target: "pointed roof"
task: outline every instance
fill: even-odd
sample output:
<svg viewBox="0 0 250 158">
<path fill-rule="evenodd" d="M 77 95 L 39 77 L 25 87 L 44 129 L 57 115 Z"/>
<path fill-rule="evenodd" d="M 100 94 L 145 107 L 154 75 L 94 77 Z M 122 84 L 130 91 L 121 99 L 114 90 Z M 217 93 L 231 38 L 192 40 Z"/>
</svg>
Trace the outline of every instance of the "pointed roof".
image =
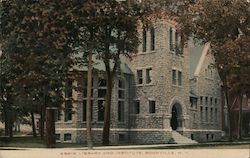
<svg viewBox="0 0 250 158">
<path fill-rule="evenodd" d="M 201 68 L 205 59 L 205 57 L 207 53 L 210 48 L 210 43 L 206 43 L 205 45 L 201 45 L 195 46 L 189 48 L 190 56 L 189 62 L 190 66 L 190 71 L 189 75 L 190 79 L 192 79 L 197 76 L 198 76 L 201 70 Z"/>
</svg>

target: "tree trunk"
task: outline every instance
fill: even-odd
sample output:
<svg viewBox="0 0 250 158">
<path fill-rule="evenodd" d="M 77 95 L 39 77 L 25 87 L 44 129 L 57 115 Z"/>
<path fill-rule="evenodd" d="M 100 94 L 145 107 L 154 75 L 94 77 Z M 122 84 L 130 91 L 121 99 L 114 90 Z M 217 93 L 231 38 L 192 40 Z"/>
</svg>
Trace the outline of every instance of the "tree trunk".
<svg viewBox="0 0 250 158">
<path fill-rule="evenodd" d="M 110 67 L 108 66 L 106 67 L 107 79 L 107 90 L 105 98 L 105 105 L 104 120 L 103 137 L 103 145 L 109 145 L 109 141 L 110 127 L 110 117 L 111 105 L 111 101 L 113 85 L 113 77 L 110 71 Z"/>
<path fill-rule="evenodd" d="M 40 117 L 41 115 L 40 120 L 40 135 L 42 140 L 44 140 L 44 128 L 45 116 L 46 102 L 46 96 L 47 92 L 46 85 L 44 85 L 43 89 L 44 87 L 44 95 L 43 93 L 44 97 L 43 95 L 44 99 L 44 103 L 45 104 L 41 105 Z"/>
<path fill-rule="evenodd" d="M 46 147 L 49 148 L 54 148 L 55 146 L 56 141 L 55 138 L 55 115 L 54 110 L 56 109 L 48 108 L 46 110 Z"/>
<path fill-rule="evenodd" d="M 229 137 L 229 141 L 232 141 L 233 139 L 232 131 L 232 127 L 231 112 L 231 108 L 230 110 L 231 106 L 229 105 L 229 101 L 228 90 L 227 85 L 224 90 L 226 98 L 227 109 L 228 115 L 227 117 L 228 121 L 228 127 Z"/>
<path fill-rule="evenodd" d="M 91 100 L 92 84 L 92 51 L 90 51 L 88 55 L 88 73 L 87 90 L 87 108 L 86 106 L 87 111 L 86 116 L 87 114 L 86 119 L 87 135 L 87 143 L 88 149 L 92 149 L 93 147 L 92 137 L 91 132 L 91 113 L 92 109 L 91 111 L 92 106 L 91 105 Z"/>
<path fill-rule="evenodd" d="M 243 100 L 242 102 L 243 98 L 243 94 L 240 94 L 240 98 L 239 96 L 240 100 L 239 114 L 239 118 L 238 122 L 239 120 L 238 127 L 238 139 L 241 140 L 242 140 L 242 108 Z"/>
<path fill-rule="evenodd" d="M 13 119 L 11 118 L 9 118 L 9 123 L 8 121 L 9 125 L 8 124 L 9 131 L 9 138 L 12 138 L 13 136 Z"/>
<path fill-rule="evenodd" d="M 33 137 L 34 137 L 38 136 L 36 134 L 36 129 L 35 122 L 34 113 L 32 111 L 31 115 L 32 119 L 32 127 Z"/>
<path fill-rule="evenodd" d="M 5 128 L 5 136 L 8 136 L 9 134 L 9 121 L 8 116 L 6 110 L 4 110 L 4 114 Z"/>
</svg>

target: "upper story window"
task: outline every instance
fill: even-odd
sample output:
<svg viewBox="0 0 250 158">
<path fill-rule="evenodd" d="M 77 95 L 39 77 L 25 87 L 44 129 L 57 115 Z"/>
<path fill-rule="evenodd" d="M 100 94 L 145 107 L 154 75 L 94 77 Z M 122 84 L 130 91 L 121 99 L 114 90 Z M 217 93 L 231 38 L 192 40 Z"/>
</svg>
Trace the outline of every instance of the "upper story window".
<svg viewBox="0 0 250 158">
<path fill-rule="evenodd" d="M 172 52 L 174 49 L 173 36 L 173 29 L 174 28 L 170 27 L 169 32 L 169 47 Z"/>
<path fill-rule="evenodd" d="M 218 101 L 217 102 L 217 98 L 215 98 L 214 101 L 215 102 L 215 106 L 216 106 Z"/>
<path fill-rule="evenodd" d="M 152 28 L 150 30 L 150 47 L 151 51 L 154 50 L 155 50 L 155 30 L 156 29 Z"/>
<path fill-rule="evenodd" d="M 211 96 L 210 100 L 210 104 L 212 107 L 213 102 L 213 98 Z"/>
<path fill-rule="evenodd" d="M 137 84 L 142 84 L 143 82 L 143 71 L 141 70 L 137 70 Z"/>
<path fill-rule="evenodd" d="M 142 51 L 145 52 L 147 51 L 147 33 L 146 29 L 143 29 L 142 36 L 143 36 L 142 47 Z"/>
<path fill-rule="evenodd" d="M 174 69 L 172 71 L 172 83 L 173 85 L 177 85 L 177 83 L 179 87 L 180 86 L 182 85 L 182 72 Z"/>
<path fill-rule="evenodd" d="M 177 79 L 176 70 L 172 70 L 172 84 L 175 85 L 177 84 Z"/>
<path fill-rule="evenodd" d="M 200 103 L 202 106 L 203 102 L 203 98 L 204 97 L 200 96 Z"/>
<path fill-rule="evenodd" d="M 181 86 L 182 84 L 182 72 L 180 71 L 178 71 L 178 85 Z"/>
<path fill-rule="evenodd" d="M 155 101 L 150 100 L 149 103 L 149 113 L 155 113 Z"/>
<path fill-rule="evenodd" d="M 71 98 L 72 96 L 72 88 L 73 90 L 72 85 L 72 80 L 68 79 L 66 83 L 66 88 L 65 97 L 67 98 Z"/>
<path fill-rule="evenodd" d="M 134 112 L 135 114 L 139 114 L 140 112 L 140 100 L 135 100 L 134 105 Z"/>
<path fill-rule="evenodd" d="M 146 82 L 147 84 L 151 83 L 152 79 L 152 68 L 148 68 L 147 70 L 146 68 Z"/>
<path fill-rule="evenodd" d="M 208 105 L 208 97 L 205 97 L 205 105 Z"/>
</svg>

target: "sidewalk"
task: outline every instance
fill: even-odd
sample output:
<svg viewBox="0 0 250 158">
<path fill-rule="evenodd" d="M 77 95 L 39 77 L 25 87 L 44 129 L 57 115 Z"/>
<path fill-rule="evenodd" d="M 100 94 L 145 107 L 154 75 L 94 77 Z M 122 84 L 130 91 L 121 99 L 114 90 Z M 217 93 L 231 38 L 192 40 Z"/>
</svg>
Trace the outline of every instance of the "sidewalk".
<svg viewBox="0 0 250 158">
<path fill-rule="evenodd" d="M 179 149 L 181 149 L 181 147 L 201 147 L 205 147 L 221 145 L 244 145 L 242 144 L 250 145 L 250 141 L 243 141 L 241 142 L 211 142 L 207 143 L 189 144 L 161 144 L 143 145 L 132 145 L 106 146 L 99 146 L 93 147 L 93 150 L 113 150 L 122 149 L 150 149 L 150 148 L 154 149 L 165 147 L 167 148 L 168 147 L 175 149 L 175 147 Z M 11 147 L 0 147 L 0 150 L 48 150 L 48 148 L 29 148 Z M 53 148 L 49 150 L 60 150 L 64 149 L 81 150 L 88 150 L 88 148 L 86 147 L 67 147 L 63 148 Z"/>
</svg>

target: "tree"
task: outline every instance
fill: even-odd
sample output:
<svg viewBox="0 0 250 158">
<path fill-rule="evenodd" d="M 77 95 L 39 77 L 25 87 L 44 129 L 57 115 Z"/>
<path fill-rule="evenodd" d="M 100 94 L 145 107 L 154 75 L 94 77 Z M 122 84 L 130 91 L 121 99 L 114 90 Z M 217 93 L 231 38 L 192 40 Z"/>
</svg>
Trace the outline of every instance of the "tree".
<svg viewBox="0 0 250 158">
<path fill-rule="evenodd" d="M 248 84 L 249 74 L 246 70 L 250 67 L 245 63 L 249 63 L 250 59 L 249 57 L 250 49 L 249 47 L 250 39 L 249 35 L 250 31 L 249 14 L 250 16 L 250 3 L 246 0 L 234 0 L 230 1 L 226 0 L 213 0 L 209 1 L 197 0 L 196 1 L 190 0 L 191 1 L 180 0 L 179 3 L 183 10 L 178 14 L 176 19 L 180 30 L 188 36 L 191 36 L 205 43 L 210 41 L 211 45 L 211 49 L 215 58 L 218 71 L 223 84 L 223 91 L 226 97 L 228 114 L 229 130 L 229 139 L 232 140 L 232 121 L 231 117 L 232 113 L 231 109 L 232 105 L 229 96 L 229 91 L 234 91 L 238 89 L 238 93 L 243 94 L 249 90 L 249 82 Z M 236 76 L 238 76 L 237 82 L 238 84 L 233 84 Z"/>
<path fill-rule="evenodd" d="M 56 0 L 52 1 L 48 0 L 35 1 L 31 0 L 24 0 L 20 1 L 14 0 L 1 1 L 2 8 L 1 9 L 2 15 L 1 19 L 2 27 L 1 41 L 3 52 L 7 54 L 14 63 L 14 69 L 19 72 L 15 79 L 13 79 L 11 84 L 20 87 L 34 87 L 34 84 L 44 90 L 45 101 L 46 107 L 60 107 L 64 99 L 62 94 L 64 85 L 63 81 L 67 78 L 69 69 L 72 62 L 71 56 L 73 52 L 71 45 L 72 36 L 74 35 L 74 26 L 72 29 L 72 15 L 70 12 L 71 2 L 64 0 Z M 54 136 L 56 130 L 49 130 L 50 133 L 46 133 L 46 137 Z M 48 147 L 53 147 L 53 142 L 48 142 Z M 48 127 L 56 122 L 52 121 L 53 122 L 47 122 Z"/>
</svg>

